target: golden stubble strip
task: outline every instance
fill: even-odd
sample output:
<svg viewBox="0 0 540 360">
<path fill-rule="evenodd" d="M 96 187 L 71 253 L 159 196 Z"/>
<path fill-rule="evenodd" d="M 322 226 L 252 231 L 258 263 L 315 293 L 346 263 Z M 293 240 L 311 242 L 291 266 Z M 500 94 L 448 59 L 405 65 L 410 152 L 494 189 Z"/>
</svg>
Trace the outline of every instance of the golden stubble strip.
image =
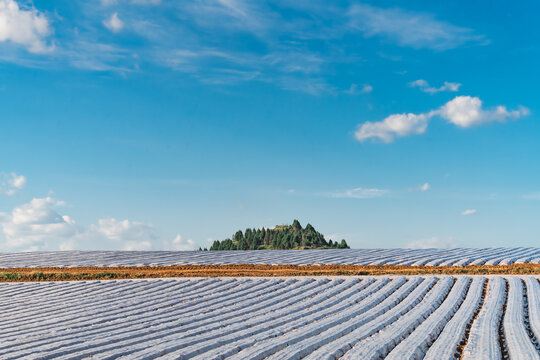
<svg viewBox="0 0 540 360">
<path fill-rule="evenodd" d="M 0 268 L 0 282 L 41 281 L 62 281 L 85 280 L 118 279 L 160 278 L 181 277 L 265 277 L 288 276 L 348 276 L 371 275 L 426 275 L 430 274 L 467 275 L 505 275 L 509 274 L 520 275 L 540 274 L 540 264 L 485 265 L 465 266 L 392 266 L 388 265 L 378 266 L 344 265 L 270 265 L 238 264 L 236 265 L 193 265 L 171 266 L 119 267 L 82 267 L 60 268 L 51 267 L 37 268 Z"/>
</svg>

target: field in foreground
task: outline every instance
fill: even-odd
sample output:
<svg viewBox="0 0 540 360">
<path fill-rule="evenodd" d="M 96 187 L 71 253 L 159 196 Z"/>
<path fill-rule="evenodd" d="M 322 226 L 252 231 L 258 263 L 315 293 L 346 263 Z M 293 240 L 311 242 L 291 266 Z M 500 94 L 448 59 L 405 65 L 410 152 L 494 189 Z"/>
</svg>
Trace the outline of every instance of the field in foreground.
<svg viewBox="0 0 540 360">
<path fill-rule="evenodd" d="M 469 248 L 443 249 L 342 249 L 320 250 L 268 250 L 246 251 L 73 251 L 10 253 L 0 253 L 0 268 L 47 267 L 101 267 L 146 266 L 201 265 L 259 264 L 264 265 L 358 265 L 443 266 L 492 265 L 502 265 L 532 263 L 540 264 L 540 248 L 528 247 L 530 248 L 485 248 L 481 249 Z"/>
<path fill-rule="evenodd" d="M 376 359 L 451 359 L 462 356 L 467 359 L 540 359 L 540 283 L 537 276 L 381 276 L 374 277 L 210 278 L 88 281 L 84 282 L 0 283 L 0 302 L 3 310 L 0 322 L 0 358 L 78 359 L 91 356 L 101 359 L 221 359 L 299 359 Z"/>
</svg>

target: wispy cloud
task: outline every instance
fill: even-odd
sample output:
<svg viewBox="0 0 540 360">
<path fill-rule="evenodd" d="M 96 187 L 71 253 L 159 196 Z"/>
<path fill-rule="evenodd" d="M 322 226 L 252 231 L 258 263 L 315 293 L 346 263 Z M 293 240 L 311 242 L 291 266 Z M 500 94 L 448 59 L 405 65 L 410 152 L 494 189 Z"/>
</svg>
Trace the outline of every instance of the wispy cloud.
<svg viewBox="0 0 540 360">
<path fill-rule="evenodd" d="M 103 21 L 104 26 L 111 31 L 115 33 L 116 33 L 122 30 L 124 26 L 124 22 L 119 18 L 118 13 L 115 12 L 108 18 Z"/>
<path fill-rule="evenodd" d="M 2 49 L 0 60 L 9 61 L 25 66 L 44 67 L 48 65 L 62 67 L 67 65 L 80 69 L 95 71 L 115 71 L 123 74 L 136 71 L 148 71 L 155 66 L 166 67 L 205 83 L 220 86 L 237 84 L 248 81 L 259 81 L 291 91 L 297 91 L 316 96 L 340 94 L 365 94 L 374 90 L 370 84 L 353 84 L 345 91 L 333 82 L 337 67 L 346 64 L 359 64 L 365 61 L 362 47 L 349 47 L 344 36 L 362 41 L 364 37 L 381 36 L 395 40 L 399 45 L 443 49 L 474 41 L 478 36 L 473 31 L 436 20 L 433 15 L 412 12 L 396 8 L 388 9 L 367 5 L 330 4 L 302 1 L 292 3 L 279 0 L 267 2 L 255 2 L 243 0 L 201 0 L 178 3 L 155 0 L 102 0 L 81 3 L 76 22 L 64 21 L 51 22 L 52 15 L 43 13 L 31 5 L 11 8 L 12 13 L 3 14 L 9 20 L 7 28 L 0 29 L 0 42 L 17 43 L 23 52 Z M 35 54 L 51 51 L 53 43 L 56 47 L 53 55 L 40 57 Z M 0 0 L 0 4 L 18 4 L 11 0 Z M 58 19 L 65 14 L 54 14 Z M 136 5 L 159 5 L 141 7 Z M 121 37 L 111 33 L 121 33 Z"/>
<path fill-rule="evenodd" d="M 469 42 L 480 42 L 485 38 L 480 35 L 476 35 L 471 29 L 455 26 L 446 22 L 437 20 L 430 14 L 413 12 L 397 8 L 382 8 L 364 4 L 358 4 L 351 7 L 349 12 L 350 20 L 350 26 L 364 33 L 365 37 L 381 36 L 393 41 L 402 46 L 407 46 L 415 48 L 428 48 L 436 50 L 445 50 L 455 48 Z"/>
<path fill-rule="evenodd" d="M 351 84 L 350 88 L 349 89 L 344 91 L 346 93 L 351 95 L 371 93 L 373 91 L 373 87 L 369 84 L 365 84 L 360 86 L 357 84 Z"/>
<path fill-rule="evenodd" d="M 229 50 L 221 50 L 214 48 L 205 48 L 196 50 L 180 49 L 172 52 L 166 56 L 167 65 L 176 70 L 191 74 L 202 82 L 210 84 L 235 84 L 240 82 L 253 81 L 268 83 L 273 83 L 286 90 L 303 92 L 312 95 L 317 96 L 336 93 L 335 87 L 328 84 L 325 79 L 319 76 L 320 68 L 326 61 L 309 52 L 293 52 L 288 54 L 281 50 L 275 53 L 271 53 L 262 57 L 257 57 L 250 53 L 239 53 Z"/>
<path fill-rule="evenodd" d="M 27 180 L 25 176 L 12 172 L 10 173 L 0 173 L 0 194 L 4 194 L 9 196 L 14 195 L 18 191 L 24 188 L 26 184 Z"/>
<path fill-rule="evenodd" d="M 178 49 L 171 52 L 167 55 L 165 60 L 168 66 L 176 70 L 189 73 L 213 72 L 218 69 L 222 69 L 228 66 L 233 67 L 240 66 L 241 70 L 235 69 L 239 71 L 246 71 L 246 68 L 255 69 L 260 66 L 255 63 L 255 59 L 251 59 L 251 54 L 234 54 L 234 53 L 211 48 L 205 48 L 201 49 Z"/>
<path fill-rule="evenodd" d="M 439 248 L 447 249 L 452 248 L 456 248 L 460 243 L 451 237 L 447 238 L 432 237 L 430 238 L 422 239 L 408 243 L 406 247 L 409 248 L 416 249 Z"/>
<path fill-rule="evenodd" d="M 251 33 L 259 37 L 265 37 L 277 30 L 272 28 L 281 17 L 263 2 L 252 2 L 241 0 L 199 0 L 201 1 L 190 2 L 182 4 L 182 11 L 189 15 L 198 26 L 211 29 L 225 29 Z"/>
<path fill-rule="evenodd" d="M 322 78 L 300 77 L 283 76 L 276 79 L 276 80 L 283 89 L 302 92 L 308 94 L 315 96 L 328 95 L 335 95 L 336 91 L 335 87 L 329 84 Z"/>
<path fill-rule="evenodd" d="M 280 50 L 267 55 L 262 58 L 263 62 L 280 70 L 286 73 L 294 73 L 296 72 L 305 74 L 318 73 L 321 71 L 321 66 L 326 62 L 322 57 L 310 52 L 302 51 L 292 49 L 290 50 Z"/>
<path fill-rule="evenodd" d="M 437 88 L 435 87 L 431 87 L 427 81 L 422 79 L 419 79 L 409 83 L 409 86 L 414 87 L 418 87 L 422 91 L 430 94 L 434 94 L 440 92 L 457 92 L 461 85 L 460 83 L 444 82 L 443 86 Z"/>
<path fill-rule="evenodd" d="M 365 199 L 381 197 L 389 193 L 389 191 L 384 189 L 370 188 L 366 188 L 359 187 L 343 191 L 339 191 L 332 193 L 328 194 L 330 197 L 337 198 Z"/>
<path fill-rule="evenodd" d="M 427 183 L 427 182 L 423 184 L 413 188 L 409 188 L 409 191 L 417 191 L 424 192 L 428 191 L 431 187 L 429 183 Z"/>
<path fill-rule="evenodd" d="M 540 192 L 534 192 L 536 193 L 532 193 L 526 194 L 521 196 L 522 199 L 529 200 L 540 200 Z"/>
<path fill-rule="evenodd" d="M 72 67 L 85 70 L 98 71 L 105 71 L 128 72 L 134 71 L 137 63 L 137 59 L 132 57 L 128 51 L 120 47 L 103 43 L 94 43 L 83 40 L 72 44 L 70 48 L 62 48 L 57 51 L 63 55 Z"/>
<path fill-rule="evenodd" d="M 157 5 L 161 4 L 161 0 L 102 0 L 100 1 L 102 6 L 113 6 L 117 5 L 121 3 L 137 5 Z"/>
<path fill-rule="evenodd" d="M 477 213 L 477 210 L 475 209 L 468 209 L 461 212 L 462 217 L 463 216 L 468 216 L 473 215 Z"/>
</svg>

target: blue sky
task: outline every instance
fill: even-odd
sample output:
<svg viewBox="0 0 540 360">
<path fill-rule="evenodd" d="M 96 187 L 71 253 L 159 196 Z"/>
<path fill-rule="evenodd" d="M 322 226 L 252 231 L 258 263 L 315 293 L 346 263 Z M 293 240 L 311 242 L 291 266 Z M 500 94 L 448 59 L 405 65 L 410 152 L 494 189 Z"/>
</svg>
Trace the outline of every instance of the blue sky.
<svg viewBox="0 0 540 360">
<path fill-rule="evenodd" d="M 44 1 L 0 0 L 0 106 L 2 110 L 0 138 L 0 251 L 76 249 L 188 249 L 208 246 L 213 239 L 223 239 L 239 229 L 289 223 L 297 217 L 303 225 L 309 222 L 330 238 L 347 240 L 352 247 L 446 247 L 537 246 L 540 229 L 540 158 L 537 94 L 540 29 L 534 15 L 540 10 L 538 2 L 527 1 L 515 6 L 507 2 L 285 1 L 204 0 L 176 2 L 161 0 Z"/>
</svg>

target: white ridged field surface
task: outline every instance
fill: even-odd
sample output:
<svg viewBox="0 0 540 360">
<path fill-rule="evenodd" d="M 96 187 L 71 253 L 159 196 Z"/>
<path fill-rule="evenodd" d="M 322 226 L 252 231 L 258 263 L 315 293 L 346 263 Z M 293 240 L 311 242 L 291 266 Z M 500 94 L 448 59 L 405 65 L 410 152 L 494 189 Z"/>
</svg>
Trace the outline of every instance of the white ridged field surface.
<svg viewBox="0 0 540 360">
<path fill-rule="evenodd" d="M 538 344 L 540 289 L 538 276 L 450 276 L 422 275 L 418 276 L 256 278 L 201 278 L 12 283 L 0 283 L 0 359 L 109 359 L 302 359 L 453 359 L 460 353 L 471 359 L 540 359 L 540 348 Z"/>
<path fill-rule="evenodd" d="M 502 350 L 499 342 L 500 336 L 499 331 L 499 327 L 503 313 L 503 308 L 507 298 L 507 294 L 505 288 L 507 281 L 501 277 L 490 278 L 484 303 L 476 321 L 472 325 L 470 338 L 464 351 L 463 359 L 492 359 L 494 360 L 502 358 Z"/>
<path fill-rule="evenodd" d="M 0 268 L 31 267 L 77 267 L 148 266 L 190 265 L 247 264 L 309 265 L 318 264 L 379 265 L 439 266 L 490 265 L 505 265 L 517 263 L 540 263 L 540 248 L 487 248 L 483 249 L 463 248 L 454 249 L 340 249 L 318 250 L 269 250 L 247 251 L 72 251 L 9 253 L 0 253 Z"/>
</svg>

